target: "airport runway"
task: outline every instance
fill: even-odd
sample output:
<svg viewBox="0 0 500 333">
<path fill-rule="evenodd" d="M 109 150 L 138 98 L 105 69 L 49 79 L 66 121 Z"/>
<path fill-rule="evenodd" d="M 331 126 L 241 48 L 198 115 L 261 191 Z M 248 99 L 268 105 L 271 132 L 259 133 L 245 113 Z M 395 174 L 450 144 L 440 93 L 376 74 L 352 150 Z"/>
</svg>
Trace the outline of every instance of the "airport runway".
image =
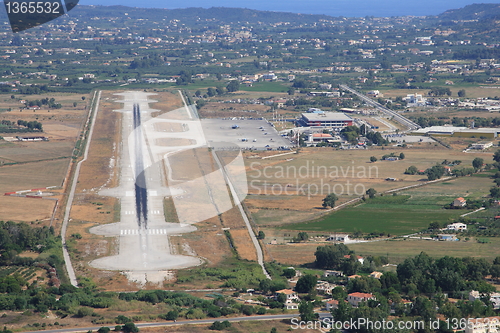
<svg viewBox="0 0 500 333">
<path fill-rule="evenodd" d="M 127 272 L 130 278 L 139 282 L 162 282 L 164 278 L 162 271 L 189 267 L 199 265 L 202 261 L 196 257 L 171 254 L 168 235 L 195 231 L 195 226 L 165 221 L 164 207 L 163 203 L 164 197 L 172 194 L 166 186 L 162 174 L 160 162 L 163 158 L 150 146 L 145 124 L 151 119 L 151 112 L 158 110 L 149 109 L 149 103 L 153 102 L 145 92 L 127 92 L 120 94 L 123 99 L 118 101 L 124 104 L 124 108 L 116 111 L 122 113 L 122 141 L 120 159 L 120 185 L 116 188 L 102 190 L 99 194 L 120 198 L 120 222 L 102 225 L 90 229 L 91 233 L 112 237 L 118 237 L 118 251 L 116 255 L 96 259 L 90 263 L 94 267 L 106 270 L 118 270 Z"/>
</svg>

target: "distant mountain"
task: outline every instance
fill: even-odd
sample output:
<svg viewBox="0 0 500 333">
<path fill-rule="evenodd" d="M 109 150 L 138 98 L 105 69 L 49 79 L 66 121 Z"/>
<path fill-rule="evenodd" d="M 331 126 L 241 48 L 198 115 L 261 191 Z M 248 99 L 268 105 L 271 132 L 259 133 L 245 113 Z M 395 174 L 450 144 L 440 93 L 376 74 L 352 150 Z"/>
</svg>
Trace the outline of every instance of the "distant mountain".
<svg viewBox="0 0 500 333">
<path fill-rule="evenodd" d="M 500 4 L 488 3 L 484 3 L 482 4 L 476 4 L 468 5 L 462 8 L 458 9 L 454 9 L 446 11 L 438 16 L 438 19 L 445 21 L 472 20 L 478 19 L 479 20 L 484 20 L 491 19 L 496 17 L 500 17 Z"/>
<path fill-rule="evenodd" d="M 143 8 L 120 6 L 91 6 L 79 5 L 72 13 L 77 14 L 81 14 L 85 12 L 91 12 L 93 16 L 99 17 L 114 16 L 124 16 L 125 14 L 132 19 L 142 19 L 146 17 L 150 20 L 163 19 L 165 18 L 169 20 L 174 19 L 183 20 L 202 21 L 214 19 L 221 22 L 244 22 L 255 23 L 262 22 L 266 23 L 279 22 L 299 22 L 308 23 L 317 22 L 322 19 L 332 19 L 332 17 L 326 15 L 300 14 L 285 12 L 264 11 L 242 8 L 212 7 L 207 9 L 196 7 L 181 9 L 163 9 Z"/>
</svg>

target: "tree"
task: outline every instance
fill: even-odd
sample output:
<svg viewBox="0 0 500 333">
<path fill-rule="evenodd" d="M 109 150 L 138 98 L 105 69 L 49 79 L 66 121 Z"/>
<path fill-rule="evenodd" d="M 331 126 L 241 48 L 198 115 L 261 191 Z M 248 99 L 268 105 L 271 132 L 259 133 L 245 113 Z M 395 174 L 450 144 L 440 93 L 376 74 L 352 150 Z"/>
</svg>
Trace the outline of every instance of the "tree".
<svg viewBox="0 0 500 333">
<path fill-rule="evenodd" d="M 373 156 L 370 157 L 370 162 L 374 163 L 375 162 L 378 160 L 377 157 Z"/>
<path fill-rule="evenodd" d="M 256 238 L 260 240 L 265 239 L 265 233 L 263 231 L 259 231 L 257 236 L 258 237 Z"/>
<path fill-rule="evenodd" d="M 405 155 L 402 151 L 399 156 L 400 161 L 401 160 L 405 159 Z"/>
<path fill-rule="evenodd" d="M 323 269 L 338 269 L 340 266 L 345 255 L 349 254 L 349 249 L 346 245 L 342 244 L 333 244 L 335 245 L 318 246 L 314 254 L 316 258 L 315 263 L 316 267 Z"/>
<path fill-rule="evenodd" d="M 404 173 L 407 174 L 413 175 L 417 174 L 418 170 L 417 167 L 412 165 L 413 166 L 408 167 Z"/>
<path fill-rule="evenodd" d="M 472 164 L 474 168 L 474 169 L 478 170 L 481 169 L 484 163 L 484 160 L 481 158 L 477 157 L 473 160 Z"/>
<path fill-rule="evenodd" d="M 73 102 L 73 107 L 76 107 L 78 103 L 77 102 Z"/>
<path fill-rule="evenodd" d="M 98 329 L 97 333 L 108 333 L 110 332 L 110 328 L 108 327 L 102 327 Z"/>
<path fill-rule="evenodd" d="M 295 93 L 295 89 L 292 87 L 290 87 L 287 92 L 289 96 L 290 95 L 294 95 Z"/>
<path fill-rule="evenodd" d="M 290 279 L 294 277 L 295 277 L 296 273 L 295 269 L 291 268 L 287 268 L 283 270 L 283 274 L 282 275 L 288 279 Z"/>
<path fill-rule="evenodd" d="M 295 289 L 296 292 L 301 293 L 308 293 L 314 290 L 315 287 L 317 282 L 317 278 L 315 275 L 307 274 L 303 276 L 297 281 L 297 283 Z"/>
<path fill-rule="evenodd" d="M 122 326 L 122 331 L 126 333 L 136 333 L 140 331 L 134 323 L 126 323 L 126 324 Z"/>
<path fill-rule="evenodd" d="M 212 97 L 216 95 L 217 92 L 216 91 L 213 87 L 209 87 L 207 90 L 207 95 L 208 97 Z"/>
<path fill-rule="evenodd" d="M 173 310 L 169 311 L 165 316 L 165 319 L 168 320 L 176 320 L 178 318 L 179 314 L 179 312 L 175 310 Z"/>
<path fill-rule="evenodd" d="M 198 90 L 195 92 L 195 96 L 198 97 L 202 96 L 201 95 L 201 91 L 199 90 Z"/>
<path fill-rule="evenodd" d="M 429 225 L 429 229 L 432 230 L 436 230 L 440 228 L 440 226 L 439 222 L 431 222 Z"/>
<path fill-rule="evenodd" d="M 500 150 L 498 150 L 494 153 L 493 158 L 493 160 L 496 162 L 500 162 Z"/>
<path fill-rule="evenodd" d="M 206 101 L 204 99 L 200 99 L 196 101 L 196 106 L 199 110 L 200 109 L 204 106 L 206 105 Z"/>
<path fill-rule="evenodd" d="M 494 186 L 491 188 L 490 189 L 490 196 L 493 198 L 500 198 L 500 187 Z"/>
<path fill-rule="evenodd" d="M 429 181 L 433 181 L 434 180 L 439 179 L 444 175 L 445 171 L 444 167 L 441 165 L 437 165 L 430 168 L 426 171 L 428 178 Z"/>
<path fill-rule="evenodd" d="M 267 294 L 270 290 L 271 289 L 272 281 L 268 279 L 264 279 L 259 282 L 259 289 L 263 294 Z"/>
<path fill-rule="evenodd" d="M 238 81 L 236 80 L 231 80 L 227 86 L 226 87 L 227 91 L 230 92 L 237 92 L 239 89 L 240 85 Z"/>
<path fill-rule="evenodd" d="M 461 98 L 466 96 L 466 91 L 463 89 L 462 89 L 458 91 L 458 97 L 462 97 Z"/>
<path fill-rule="evenodd" d="M 210 326 L 209 327 L 210 330 L 223 330 L 227 328 L 231 327 L 231 323 L 228 321 L 226 320 L 222 322 L 218 321 L 216 321 Z"/>
<path fill-rule="evenodd" d="M 301 321 L 305 322 L 318 320 L 317 319 L 319 315 L 318 314 L 314 312 L 314 307 L 312 302 L 302 301 L 301 301 L 299 305 L 299 310 Z"/>
<path fill-rule="evenodd" d="M 309 237 L 307 233 L 305 232 L 300 232 L 296 235 L 298 236 L 294 238 L 294 242 L 296 242 L 307 241 Z"/>
<path fill-rule="evenodd" d="M 218 95 L 222 95 L 226 92 L 226 88 L 222 86 L 218 86 L 217 88 L 216 86 L 216 92 Z"/>
<path fill-rule="evenodd" d="M 375 197 L 375 194 L 378 192 L 373 188 L 369 188 L 366 192 L 366 193 L 369 197 L 371 199 Z"/>
<path fill-rule="evenodd" d="M 335 207 L 335 204 L 338 199 L 338 198 L 335 193 L 330 193 L 332 194 L 328 194 L 323 200 L 323 204 L 321 205 L 325 208 L 330 207 L 332 208 Z"/>
</svg>

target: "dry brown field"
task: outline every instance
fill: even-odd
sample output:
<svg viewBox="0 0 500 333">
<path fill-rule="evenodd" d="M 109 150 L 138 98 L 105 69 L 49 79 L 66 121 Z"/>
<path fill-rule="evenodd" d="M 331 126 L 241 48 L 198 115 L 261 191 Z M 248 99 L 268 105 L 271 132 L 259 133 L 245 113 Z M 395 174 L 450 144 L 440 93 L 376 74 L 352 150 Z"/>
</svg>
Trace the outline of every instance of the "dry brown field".
<svg viewBox="0 0 500 333">
<path fill-rule="evenodd" d="M 34 188 L 41 188 L 49 186 L 62 186 L 68 171 L 74 146 L 86 116 L 86 108 L 88 100 L 82 101 L 80 94 L 47 94 L 42 97 L 55 98 L 57 102 L 63 104 L 61 109 L 48 109 L 44 107 L 40 110 L 20 110 L 21 104 L 18 99 L 33 100 L 41 96 L 29 96 L 15 95 L 19 99 L 4 98 L 0 99 L 0 109 L 12 109 L 12 111 L 0 112 L 0 120 L 16 121 L 20 119 L 28 121 L 38 120 L 42 123 L 44 130 L 40 135 L 46 136 L 50 141 L 36 142 L 10 142 L 0 141 L 0 194 Z M 0 198 L 0 220 L 27 221 L 43 220 L 49 224 L 56 201 L 2 196 Z M 22 135 L 38 135 L 38 133 L 4 133 L 4 137 Z M 53 191 L 53 199 L 61 199 L 61 190 Z M 18 163 L 13 165 L 1 165 L 5 163 Z M 77 107 L 73 107 L 73 102 L 77 102 Z"/>
</svg>

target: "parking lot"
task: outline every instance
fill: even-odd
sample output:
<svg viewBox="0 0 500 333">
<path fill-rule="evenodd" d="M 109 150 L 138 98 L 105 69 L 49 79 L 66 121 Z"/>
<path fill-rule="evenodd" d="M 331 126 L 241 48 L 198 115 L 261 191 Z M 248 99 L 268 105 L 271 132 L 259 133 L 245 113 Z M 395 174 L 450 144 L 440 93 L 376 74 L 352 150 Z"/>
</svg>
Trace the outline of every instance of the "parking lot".
<svg viewBox="0 0 500 333">
<path fill-rule="evenodd" d="M 282 137 L 275 129 L 272 125 L 265 120 L 249 119 L 231 119 L 202 119 L 201 122 L 204 133 L 210 146 L 225 147 L 223 143 L 227 143 L 227 149 L 236 145 L 243 149 L 247 149 L 266 150 L 266 149 L 279 150 L 286 146 L 288 150 L 292 145 L 287 137 Z"/>
</svg>

